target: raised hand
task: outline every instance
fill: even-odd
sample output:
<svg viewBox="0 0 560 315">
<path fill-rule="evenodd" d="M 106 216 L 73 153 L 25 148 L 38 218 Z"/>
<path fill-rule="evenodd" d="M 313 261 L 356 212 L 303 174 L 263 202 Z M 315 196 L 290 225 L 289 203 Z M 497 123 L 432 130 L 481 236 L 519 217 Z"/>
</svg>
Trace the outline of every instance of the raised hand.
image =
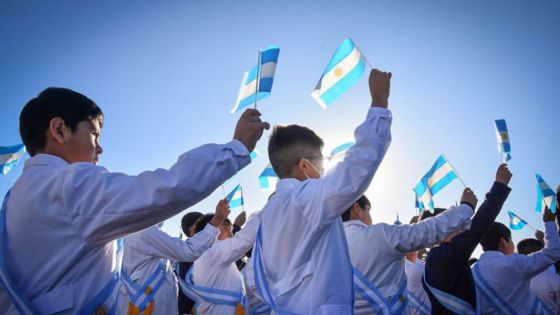
<svg viewBox="0 0 560 315">
<path fill-rule="evenodd" d="M 234 226 L 235 225 L 239 227 L 241 227 L 245 224 L 247 217 L 246 218 L 246 213 L 247 212 L 243 211 L 235 218 L 234 222 Z"/>
<path fill-rule="evenodd" d="M 377 69 L 373 69 L 370 73 L 369 80 L 369 85 L 370 93 L 372 98 L 372 102 L 371 107 L 375 107 L 388 108 L 388 100 L 390 93 L 390 80 L 393 75 L 389 72 L 382 72 Z"/>
<path fill-rule="evenodd" d="M 249 152 L 253 151 L 255 147 L 257 142 L 262 135 L 264 129 L 269 129 L 271 125 L 267 122 L 263 122 L 260 118 L 261 114 L 258 110 L 254 109 L 247 109 L 241 116 L 238 121 L 235 130 L 233 138 L 239 141 L 245 145 Z"/>
<path fill-rule="evenodd" d="M 508 185 L 512 176 L 512 174 L 509 170 L 507 164 L 506 165 L 505 163 L 500 165 L 497 171 L 495 181 L 501 183 L 505 185 Z"/>
<path fill-rule="evenodd" d="M 210 222 L 213 226 L 218 227 L 222 225 L 222 224 L 228 216 L 230 212 L 230 210 L 229 201 L 225 198 L 221 200 L 217 204 L 214 216 Z"/>
<path fill-rule="evenodd" d="M 470 205 L 473 209 L 473 211 L 476 207 L 478 200 L 476 196 L 473 191 L 469 188 L 465 188 L 462 195 L 461 199 L 461 203 L 466 203 Z"/>
</svg>

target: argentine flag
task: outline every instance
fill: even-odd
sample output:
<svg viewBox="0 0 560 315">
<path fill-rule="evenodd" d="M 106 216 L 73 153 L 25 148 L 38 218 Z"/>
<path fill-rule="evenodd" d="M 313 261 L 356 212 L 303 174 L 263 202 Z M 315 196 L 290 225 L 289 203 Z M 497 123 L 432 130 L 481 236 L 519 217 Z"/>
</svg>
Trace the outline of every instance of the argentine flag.
<svg viewBox="0 0 560 315">
<path fill-rule="evenodd" d="M 227 199 L 229 203 L 231 209 L 243 206 L 244 204 L 242 189 L 241 185 L 239 184 L 227 195 Z"/>
<path fill-rule="evenodd" d="M 331 162 L 336 161 L 342 160 L 347 150 L 355 144 L 355 142 L 351 141 L 353 142 L 348 142 L 340 145 L 334 148 L 330 153 L 329 159 Z"/>
<path fill-rule="evenodd" d="M 358 48 L 348 36 L 338 48 L 332 57 L 322 75 L 311 95 L 324 110 L 336 99 L 347 91 L 350 87 L 354 85 L 363 74 L 365 70 L 365 59 Z"/>
<path fill-rule="evenodd" d="M 508 211 L 509 219 L 509 227 L 514 230 L 520 230 L 528 223 L 522 219 L 512 212 L 510 211 Z"/>
<path fill-rule="evenodd" d="M 428 200 L 426 205 L 421 201 L 419 200 L 417 195 L 415 193 L 415 208 L 419 209 L 419 214 L 421 214 L 423 210 L 428 209 L 434 209 L 435 207 L 433 200 L 430 195 L 430 199 Z"/>
<path fill-rule="evenodd" d="M 267 190 L 274 189 L 278 181 L 278 177 L 274 171 L 270 163 L 267 166 L 260 175 L 259 177 L 260 185 L 261 190 Z"/>
<path fill-rule="evenodd" d="M 496 134 L 498 145 L 498 150 L 500 154 L 503 164 L 511 159 L 511 149 L 507 127 L 506 123 L 504 119 L 498 119 L 500 120 L 495 120 L 495 124 Z"/>
<path fill-rule="evenodd" d="M 434 205 L 432 197 L 443 188 L 453 181 L 453 180 L 458 178 L 457 174 L 449 162 L 445 159 L 444 155 L 440 155 L 429 171 L 423 176 L 418 184 L 413 189 L 418 197 L 419 202 L 421 202 L 425 209 L 433 209 L 433 205 Z"/>
<path fill-rule="evenodd" d="M 11 146 L 5 147 L 0 145 L 0 168 L 3 175 L 7 174 L 7 173 L 17 165 L 19 161 L 26 151 L 25 146 L 22 144 Z"/>
<path fill-rule="evenodd" d="M 544 212 L 546 206 L 548 206 L 552 213 L 556 213 L 556 194 L 544 180 L 539 174 L 536 174 L 537 182 L 537 200 L 536 211 L 542 213 Z"/>
<path fill-rule="evenodd" d="M 255 99 L 260 100 L 270 95 L 271 91 L 280 49 L 276 46 L 271 46 L 259 52 L 259 60 L 260 66 L 256 65 L 249 71 L 245 72 L 243 77 L 235 107 L 230 111 L 233 113 L 239 110 L 250 106 L 255 103 Z M 257 76 L 259 79 L 258 90 L 258 94 L 256 93 L 257 87 Z"/>
</svg>

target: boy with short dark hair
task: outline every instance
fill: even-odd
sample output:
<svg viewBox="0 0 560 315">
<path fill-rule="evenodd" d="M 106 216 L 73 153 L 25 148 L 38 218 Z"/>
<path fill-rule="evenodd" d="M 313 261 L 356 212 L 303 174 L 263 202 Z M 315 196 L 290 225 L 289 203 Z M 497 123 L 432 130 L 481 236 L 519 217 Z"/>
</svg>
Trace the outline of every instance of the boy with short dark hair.
<svg viewBox="0 0 560 315">
<path fill-rule="evenodd" d="M 2 239 L 2 247 L 5 251 L 1 262 L 5 289 L 0 295 L 9 294 L 13 304 L 11 310 L 64 314 L 107 312 L 115 309 L 118 292 L 118 255 L 121 251 L 114 241 L 123 236 L 152 226 L 201 201 L 226 180 L 250 162 L 249 152 L 253 150 L 257 140 L 268 125 L 260 120 L 258 110 L 247 110 L 239 120 L 232 141 L 224 145 L 208 144 L 184 153 L 169 170 L 147 171 L 135 176 L 112 172 L 96 164 L 103 150 L 99 144 L 100 131 L 103 124 L 103 114 L 97 105 L 82 94 L 64 88 L 48 88 L 26 104 L 20 115 L 20 132 L 31 158 L 26 161 L 23 172 L 6 197 L 0 214 L 4 220 L 0 230 L 6 235 Z M 8 308 L 3 304 L 0 309 Z"/>
</svg>

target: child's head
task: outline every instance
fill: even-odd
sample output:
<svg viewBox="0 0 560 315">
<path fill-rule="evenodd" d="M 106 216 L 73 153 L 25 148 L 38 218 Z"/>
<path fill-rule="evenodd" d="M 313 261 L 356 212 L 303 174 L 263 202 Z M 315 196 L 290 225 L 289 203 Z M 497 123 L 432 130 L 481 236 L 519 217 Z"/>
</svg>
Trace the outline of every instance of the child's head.
<svg viewBox="0 0 560 315">
<path fill-rule="evenodd" d="M 324 143 L 322 139 L 310 129 L 299 125 L 290 125 L 288 126 L 276 126 L 270 138 L 268 148 L 269 158 L 272 166 L 279 178 L 296 178 L 303 181 L 307 178 L 319 178 L 323 170 L 323 157 L 321 151 Z"/>
<path fill-rule="evenodd" d="M 344 222 L 352 220 L 359 220 L 368 225 L 372 225 L 372 220 L 370 212 L 371 204 L 368 198 L 363 194 L 357 201 L 344 212 L 341 216 Z"/>
<path fill-rule="evenodd" d="M 539 240 L 531 238 L 530 238 L 520 241 L 517 245 L 517 251 L 519 254 L 528 255 L 535 252 L 542 250 L 544 248 L 544 244 L 539 241 Z"/>
<path fill-rule="evenodd" d="M 98 155 L 102 153 L 102 149 L 98 142 L 98 138 L 103 124 L 103 114 L 101 110 L 92 100 L 81 94 L 68 89 L 51 87 L 46 89 L 26 104 L 20 113 L 20 133 L 22 140 L 31 156 L 41 153 L 59 156 L 69 163 L 82 162 L 97 163 Z"/>
<path fill-rule="evenodd" d="M 225 239 L 233 237 L 233 232 L 232 234 L 233 227 L 232 222 L 228 219 L 226 218 L 219 228 L 218 240 L 225 240 Z M 203 216 L 196 222 L 195 230 L 195 234 L 203 230 L 206 226 L 206 225 L 210 223 L 214 216 L 214 214 L 207 214 Z"/>
<path fill-rule="evenodd" d="M 506 255 L 511 255 L 514 253 L 515 249 L 511 236 L 511 232 L 508 227 L 503 224 L 499 222 L 494 222 L 486 234 L 482 239 L 480 243 L 482 247 L 483 251 L 499 251 Z"/>
<path fill-rule="evenodd" d="M 195 233 L 195 229 L 197 221 L 203 216 L 203 214 L 199 212 L 189 212 L 182 217 L 181 223 L 181 227 L 184 234 L 188 237 L 192 237 Z"/>
</svg>

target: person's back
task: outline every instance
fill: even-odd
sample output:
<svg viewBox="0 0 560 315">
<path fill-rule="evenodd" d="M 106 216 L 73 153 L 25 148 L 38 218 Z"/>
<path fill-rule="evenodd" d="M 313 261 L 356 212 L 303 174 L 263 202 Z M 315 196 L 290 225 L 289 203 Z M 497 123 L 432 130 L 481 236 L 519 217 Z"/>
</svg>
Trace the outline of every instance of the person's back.
<svg viewBox="0 0 560 315">
<path fill-rule="evenodd" d="M 26 161 L 23 173 L 11 189 L 1 215 L 5 216 L 6 238 L 1 239 L 5 252 L 4 261 L 7 272 L 1 280 L 11 288 L 0 291 L 0 295 L 10 295 L 12 312 L 19 308 L 37 309 L 43 313 L 71 314 L 114 310 L 118 294 L 117 275 L 111 273 L 117 270 L 116 249 L 114 240 L 158 223 L 201 200 L 228 178 L 250 162 L 249 149 L 253 149 L 259 134 L 266 125 L 250 116 L 259 116 L 258 112 L 246 112 L 237 127 L 234 141 L 224 145 L 209 144 L 183 154 L 169 170 L 146 171 L 137 176 L 110 172 L 96 163 L 102 151 L 98 141 L 104 115 L 94 102 L 79 93 L 67 89 L 49 88 L 28 103 L 22 111 L 20 118 L 20 133 L 31 158 Z"/>
<path fill-rule="evenodd" d="M 260 233 L 252 255 L 257 276 L 255 280 L 260 294 L 275 311 L 302 314 L 353 314 L 353 298 L 352 271 L 340 214 L 366 190 L 382 160 L 390 142 L 391 113 L 386 109 L 391 75 L 373 70 L 370 76 L 370 87 L 374 100 L 365 122 L 356 129 L 356 144 L 347 151 L 345 159 L 320 179 L 322 166 L 319 162 L 323 159 L 321 152 L 323 142 L 315 133 L 304 127 L 294 125 L 276 128 L 269 141 L 269 158 L 276 173 L 280 178 L 275 191 L 262 211 Z"/>
</svg>

